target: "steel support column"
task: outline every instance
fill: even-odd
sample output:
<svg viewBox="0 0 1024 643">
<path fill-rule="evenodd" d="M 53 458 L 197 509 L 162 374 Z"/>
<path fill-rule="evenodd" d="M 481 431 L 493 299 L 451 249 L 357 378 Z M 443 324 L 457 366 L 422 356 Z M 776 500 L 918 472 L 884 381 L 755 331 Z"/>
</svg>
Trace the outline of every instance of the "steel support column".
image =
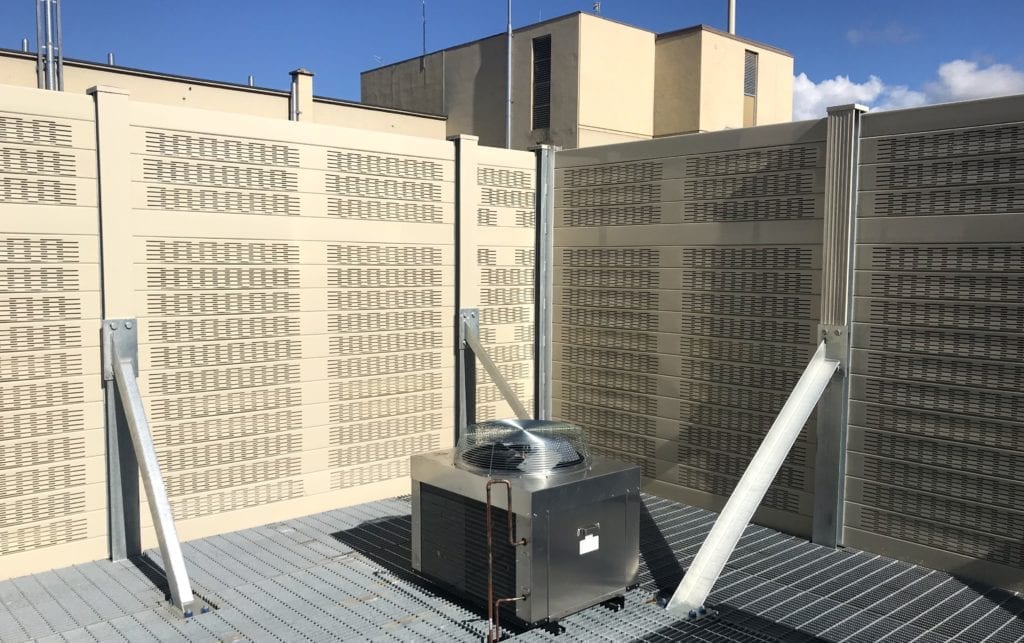
<svg viewBox="0 0 1024 643">
<path fill-rule="evenodd" d="M 536 200 L 535 306 L 534 349 L 534 372 L 535 392 L 534 417 L 539 420 L 551 419 L 552 407 L 552 345 L 554 249 L 553 245 L 555 162 L 557 146 L 542 145 L 534 148 L 537 157 L 536 174 Z"/>
<path fill-rule="evenodd" d="M 105 397 L 108 517 L 108 536 L 110 557 L 115 562 L 141 555 L 140 518 L 140 506 L 138 464 L 122 402 L 113 373 L 113 344 L 116 340 L 121 346 L 120 354 L 130 359 L 137 374 L 137 327 L 133 324 L 119 320 L 111 320 L 103 323 L 102 331 L 103 369 Z"/>
<path fill-rule="evenodd" d="M 479 309 L 464 309 L 459 311 L 456 318 L 457 330 L 457 351 L 456 404 L 458 416 L 455 440 L 456 445 L 468 426 L 476 422 L 476 360 L 472 349 L 467 340 L 467 332 L 479 333 Z"/>
<path fill-rule="evenodd" d="M 850 350 L 852 297 L 860 130 L 861 116 L 867 109 L 859 104 L 828 108 L 822 268 L 822 288 L 819 339 L 825 343 L 827 358 L 839 361 L 839 367 L 823 394 L 817 410 L 814 512 L 813 518 L 812 541 L 834 547 L 842 544 L 843 516 L 845 489 Z"/>
</svg>

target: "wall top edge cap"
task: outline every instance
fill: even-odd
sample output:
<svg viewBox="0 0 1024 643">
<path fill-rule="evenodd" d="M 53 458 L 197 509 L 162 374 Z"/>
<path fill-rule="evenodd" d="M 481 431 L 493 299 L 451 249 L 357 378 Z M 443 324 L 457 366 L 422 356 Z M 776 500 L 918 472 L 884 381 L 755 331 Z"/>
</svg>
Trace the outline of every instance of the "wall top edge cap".
<svg viewBox="0 0 1024 643">
<path fill-rule="evenodd" d="M 125 95 L 130 95 L 129 90 L 117 87 L 104 85 L 99 85 L 87 88 L 86 93 L 92 96 L 99 93 Z"/>
<path fill-rule="evenodd" d="M 313 72 L 305 68 L 298 68 L 288 73 L 293 76 L 298 75 L 314 76 Z"/>
<path fill-rule="evenodd" d="M 867 112 L 871 109 L 864 105 L 854 103 L 842 105 L 827 107 L 827 113 L 831 114 L 837 112 L 841 112 L 853 110 L 863 112 Z"/>
</svg>

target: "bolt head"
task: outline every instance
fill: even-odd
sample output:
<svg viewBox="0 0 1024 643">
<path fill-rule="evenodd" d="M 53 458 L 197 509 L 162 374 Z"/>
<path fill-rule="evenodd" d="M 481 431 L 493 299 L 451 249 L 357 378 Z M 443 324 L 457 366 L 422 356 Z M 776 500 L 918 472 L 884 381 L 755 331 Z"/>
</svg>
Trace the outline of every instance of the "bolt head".
<svg viewBox="0 0 1024 643">
<path fill-rule="evenodd" d="M 125 328 L 130 329 L 133 327 L 133 323 L 130 321 L 126 321 L 125 324 Z"/>
<path fill-rule="evenodd" d="M 118 326 L 117 322 L 110 322 L 109 324 L 109 328 L 112 330 L 115 330 L 119 327 Z"/>
<path fill-rule="evenodd" d="M 841 335 L 841 331 L 839 329 L 835 329 L 834 332 L 835 335 L 837 336 Z"/>
</svg>

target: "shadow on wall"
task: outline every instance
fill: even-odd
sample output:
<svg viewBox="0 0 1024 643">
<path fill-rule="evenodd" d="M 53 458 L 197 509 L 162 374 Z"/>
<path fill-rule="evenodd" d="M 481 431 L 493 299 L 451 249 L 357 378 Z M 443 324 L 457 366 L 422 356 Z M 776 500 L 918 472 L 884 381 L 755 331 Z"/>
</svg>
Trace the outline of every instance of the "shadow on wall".
<svg viewBox="0 0 1024 643">
<path fill-rule="evenodd" d="M 505 115 L 506 73 L 505 60 L 506 42 L 504 38 L 481 41 L 480 60 L 471 86 L 477 90 L 473 92 L 471 117 L 472 133 L 479 137 L 479 144 L 494 147 L 505 147 Z"/>
</svg>

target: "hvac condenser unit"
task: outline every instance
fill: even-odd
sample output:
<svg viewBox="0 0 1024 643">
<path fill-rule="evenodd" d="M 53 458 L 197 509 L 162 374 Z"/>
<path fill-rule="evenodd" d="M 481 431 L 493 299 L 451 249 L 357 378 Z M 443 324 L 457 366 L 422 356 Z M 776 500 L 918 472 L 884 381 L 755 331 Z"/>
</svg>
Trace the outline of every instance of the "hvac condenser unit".
<svg viewBox="0 0 1024 643">
<path fill-rule="evenodd" d="M 628 587 L 636 583 L 639 558 L 640 471 L 637 467 L 589 454 L 580 428 L 567 423 L 526 420 L 499 420 L 470 426 L 455 449 L 412 456 L 412 565 L 419 573 L 448 590 L 478 604 L 529 625 L 551 622 L 588 607 L 624 596 Z M 489 568 L 488 535 L 492 554 Z"/>
</svg>

